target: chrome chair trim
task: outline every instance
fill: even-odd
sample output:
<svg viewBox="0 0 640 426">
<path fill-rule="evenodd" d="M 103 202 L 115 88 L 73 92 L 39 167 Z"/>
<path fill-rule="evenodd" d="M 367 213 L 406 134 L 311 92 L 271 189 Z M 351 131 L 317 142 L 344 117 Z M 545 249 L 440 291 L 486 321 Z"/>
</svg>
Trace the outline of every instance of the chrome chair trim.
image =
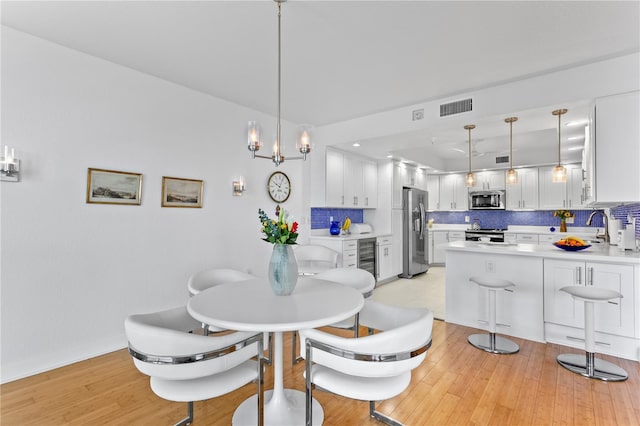
<svg viewBox="0 0 640 426">
<path fill-rule="evenodd" d="M 311 339 L 307 339 L 305 342 L 306 364 L 305 362 L 306 422 L 306 426 L 311 426 L 312 412 L 312 384 L 311 379 L 312 347 L 323 351 L 346 359 L 370 362 L 389 362 L 407 360 L 425 353 L 432 345 L 432 338 L 422 345 L 410 351 L 387 354 L 380 354 L 360 353 L 346 350 Z M 402 426 L 401 424 L 389 417 L 375 410 L 375 401 L 369 401 L 370 405 L 370 416 L 386 424 L 393 426 Z"/>
<path fill-rule="evenodd" d="M 185 364 L 213 359 L 230 354 L 249 345 L 257 342 L 262 346 L 263 333 L 259 333 L 241 341 L 220 349 L 214 351 L 180 356 L 167 356 L 147 354 L 136 349 L 129 343 L 128 348 L 130 354 L 135 358 L 143 362 L 161 365 L 168 365 Z"/>
</svg>

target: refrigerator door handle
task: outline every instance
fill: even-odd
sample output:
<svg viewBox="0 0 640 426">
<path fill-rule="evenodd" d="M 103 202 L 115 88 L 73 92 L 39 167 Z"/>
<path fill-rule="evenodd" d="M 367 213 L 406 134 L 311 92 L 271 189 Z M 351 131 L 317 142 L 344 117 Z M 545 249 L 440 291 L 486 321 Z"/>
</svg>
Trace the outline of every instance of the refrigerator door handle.
<svg viewBox="0 0 640 426">
<path fill-rule="evenodd" d="M 420 226 L 420 240 L 424 239 L 424 232 L 425 212 L 424 205 L 421 201 L 419 204 L 420 212 L 420 220 L 419 218 Z"/>
</svg>

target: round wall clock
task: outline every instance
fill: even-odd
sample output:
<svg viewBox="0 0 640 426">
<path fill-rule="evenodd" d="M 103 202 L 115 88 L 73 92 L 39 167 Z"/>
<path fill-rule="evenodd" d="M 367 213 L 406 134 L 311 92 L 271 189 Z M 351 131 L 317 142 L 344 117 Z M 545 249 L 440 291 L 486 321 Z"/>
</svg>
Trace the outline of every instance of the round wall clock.
<svg viewBox="0 0 640 426">
<path fill-rule="evenodd" d="M 268 180 L 267 187 L 268 192 L 272 200 L 277 203 L 284 202 L 289 198 L 291 190 L 291 185 L 290 181 L 288 177 L 284 172 L 277 171 L 272 173 Z"/>
</svg>

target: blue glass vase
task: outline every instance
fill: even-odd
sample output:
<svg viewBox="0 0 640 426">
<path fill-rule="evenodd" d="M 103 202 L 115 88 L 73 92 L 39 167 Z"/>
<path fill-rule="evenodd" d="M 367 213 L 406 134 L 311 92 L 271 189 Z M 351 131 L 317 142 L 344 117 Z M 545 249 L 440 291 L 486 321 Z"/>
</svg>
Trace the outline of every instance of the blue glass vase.
<svg viewBox="0 0 640 426">
<path fill-rule="evenodd" d="M 285 244 L 274 244 L 272 253 L 269 265 L 268 276 L 274 294 L 281 296 L 289 295 L 294 291 L 298 277 L 298 269 L 296 259 L 291 245 Z"/>
<path fill-rule="evenodd" d="M 331 235 L 339 235 L 340 233 L 340 229 L 339 222 L 337 221 L 332 221 L 329 230 Z"/>
</svg>

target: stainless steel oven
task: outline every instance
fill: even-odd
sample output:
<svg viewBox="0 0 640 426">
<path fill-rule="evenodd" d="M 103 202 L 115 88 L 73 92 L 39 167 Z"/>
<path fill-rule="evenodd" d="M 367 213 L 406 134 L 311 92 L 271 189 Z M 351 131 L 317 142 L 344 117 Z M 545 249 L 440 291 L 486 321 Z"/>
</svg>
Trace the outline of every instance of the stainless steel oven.
<svg viewBox="0 0 640 426">
<path fill-rule="evenodd" d="M 465 241 L 481 241 L 500 242 L 504 242 L 504 229 L 474 229 L 470 230 L 465 230 Z"/>
</svg>

